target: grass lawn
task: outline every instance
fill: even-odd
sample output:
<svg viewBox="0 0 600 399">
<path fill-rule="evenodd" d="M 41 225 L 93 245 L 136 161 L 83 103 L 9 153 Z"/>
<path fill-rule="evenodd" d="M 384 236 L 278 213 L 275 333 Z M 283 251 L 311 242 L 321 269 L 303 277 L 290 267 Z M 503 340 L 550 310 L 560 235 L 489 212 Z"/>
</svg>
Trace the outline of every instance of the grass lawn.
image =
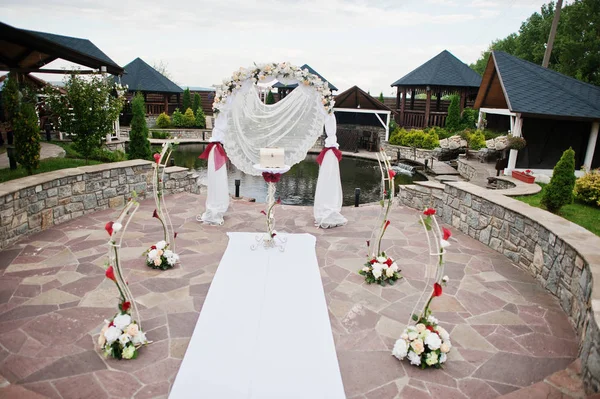
<svg viewBox="0 0 600 399">
<path fill-rule="evenodd" d="M 87 166 L 85 160 L 81 159 L 59 158 L 48 158 L 40 161 L 40 167 L 33 172 L 35 174 L 43 173 L 63 169 L 83 166 Z M 0 183 L 28 176 L 27 171 L 20 166 L 16 170 L 4 169 L 0 169 Z M 87 165 L 93 165 L 102 163 L 102 162 L 90 160 Z"/>
<path fill-rule="evenodd" d="M 585 228 L 600 237 L 600 208 L 583 203 L 576 200 L 572 204 L 564 205 L 557 214 L 568 220 Z M 526 196 L 517 196 L 513 198 L 526 203 L 532 206 L 544 209 L 540 203 L 545 186 L 545 184 L 540 184 L 542 187 L 542 191 L 534 195 Z"/>
</svg>

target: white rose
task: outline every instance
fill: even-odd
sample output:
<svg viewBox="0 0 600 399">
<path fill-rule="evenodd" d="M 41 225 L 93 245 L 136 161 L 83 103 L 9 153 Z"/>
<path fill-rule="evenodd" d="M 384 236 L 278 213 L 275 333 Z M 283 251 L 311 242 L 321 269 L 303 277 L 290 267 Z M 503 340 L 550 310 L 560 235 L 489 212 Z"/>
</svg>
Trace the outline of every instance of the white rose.
<svg viewBox="0 0 600 399">
<path fill-rule="evenodd" d="M 391 268 L 387 268 L 386 271 L 386 276 L 389 278 L 393 277 L 393 276 L 395 272 Z"/>
<path fill-rule="evenodd" d="M 430 333 L 425 339 L 425 343 L 430 349 L 435 350 L 439 349 L 442 343 L 442 342 L 438 334 L 434 333 Z"/>
<path fill-rule="evenodd" d="M 449 352 L 451 348 L 451 344 L 448 342 L 443 342 L 440 347 L 440 351 L 443 353 L 447 353 Z"/>
<path fill-rule="evenodd" d="M 448 332 L 442 327 L 438 326 L 436 330 L 439 335 L 442 339 L 444 341 L 449 341 L 450 337 Z"/>
<path fill-rule="evenodd" d="M 444 276 L 443 276 L 442 280 L 443 282 L 447 282 L 449 281 L 449 277 L 446 275 Z"/>
<path fill-rule="evenodd" d="M 411 326 L 407 331 L 408 336 L 411 341 L 417 338 L 418 336 L 418 331 Z"/>
<path fill-rule="evenodd" d="M 131 341 L 131 337 L 129 334 L 125 333 L 119 336 L 119 340 L 122 346 L 124 346 L 129 342 Z"/>
<path fill-rule="evenodd" d="M 154 260 L 155 257 L 156 259 L 157 253 L 158 253 L 156 249 L 153 249 L 148 252 L 148 259 L 150 260 Z"/>
<path fill-rule="evenodd" d="M 426 359 L 426 363 L 431 366 L 437 364 L 438 362 L 438 354 L 435 352 L 431 352 L 427 354 Z"/>
<path fill-rule="evenodd" d="M 164 256 L 168 258 L 171 257 L 172 257 L 173 253 L 172 251 L 167 249 L 163 253 Z"/>
<path fill-rule="evenodd" d="M 113 322 L 116 327 L 122 331 L 126 329 L 125 328 L 131 324 L 131 316 L 127 314 L 120 314 L 114 318 Z"/>
<path fill-rule="evenodd" d="M 438 319 L 436 319 L 433 315 L 429 315 L 427 319 L 427 320 L 429 323 L 437 325 L 438 323 Z"/>
<path fill-rule="evenodd" d="M 412 340 L 411 345 L 410 345 L 414 352 L 415 352 L 418 354 L 420 354 L 424 352 L 424 344 L 422 340 L 421 339 L 417 339 L 413 341 Z"/>
<path fill-rule="evenodd" d="M 440 355 L 439 362 L 441 364 L 445 363 L 447 359 L 447 355 L 444 353 L 443 353 Z"/>
<path fill-rule="evenodd" d="M 420 323 L 416 325 L 416 330 L 421 333 L 427 330 L 426 326 L 424 325 L 426 324 Z"/>
<path fill-rule="evenodd" d="M 408 358 L 411 364 L 416 366 L 420 366 L 421 362 L 421 357 L 416 353 L 412 351 L 408 353 Z"/>
<path fill-rule="evenodd" d="M 371 270 L 370 267 L 366 266 L 362 268 L 362 271 L 367 272 L 369 272 Z"/>
<path fill-rule="evenodd" d="M 393 262 L 390 267 L 394 272 L 398 271 L 399 269 L 398 265 L 394 262 Z"/>
<path fill-rule="evenodd" d="M 121 230 L 122 228 L 122 224 L 117 222 L 115 224 L 114 222 L 112 227 L 114 232 L 117 232 Z"/>
<path fill-rule="evenodd" d="M 167 245 L 166 241 L 162 240 L 160 241 L 156 244 L 156 248 L 159 250 L 163 250 L 166 246 Z"/>
<path fill-rule="evenodd" d="M 108 345 L 110 345 L 114 342 L 119 338 L 121 334 L 121 330 L 114 326 L 111 326 L 105 331 L 104 336 L 106 339 Z"/>
<path fill-rule="evenodd" d="M 378 279 L 380 278 L 382 274 L 382 270 L 380 269 L 373 269 L 373 272 L 372 272 L 375 278 Z"/>
<path fill-rule="evenodd" d="M 176 263 L 176 259 L 173 257 L 168 257 L 167 259 L 167 263 L 172 266 L 173 265 Z"/>
<path fill-rule="evenodd" d="M 387 258 L 385 257 L 379 256 L 381 257 L 377 257 L 377 261 L 382 264 L 386 262 L 387 260 Z"/>
<path fill-rule="evenodd" d="M 440 240 L 440 245 L 442 249 L 446 248 L 450 246 L 450 243 L 446 240 L 442 240 L 444 239 Z"/>
<path fill-rule="evenodd" d="M 132 339 L 132 343 L 135 345 L 143 344 L 146 343 L 146 337 L 144 333 L 140 330 Z"/>
<path fill-rule="evenodd" d="M 409 336 L 406 332 L 402 334 L 401 337 L 402 339 L 407 340 L 409 339 Z"/>
<path fill-rule="evenodd" d="M 408 346 L 407 342 L 403 339 L 398 339 L 400 340 L 397 340 L 394 346 L 392 353 L 395 357 L 401 360 L 407 356 L 408 350 Z"/>
<path fill-rule="evenodd" d="M 386 265 L 377 262 L 373 264 L 372 265 L 373 270 L 378 270 L 380 271 L 387 267 L 386 266 Z"/>
</svg>

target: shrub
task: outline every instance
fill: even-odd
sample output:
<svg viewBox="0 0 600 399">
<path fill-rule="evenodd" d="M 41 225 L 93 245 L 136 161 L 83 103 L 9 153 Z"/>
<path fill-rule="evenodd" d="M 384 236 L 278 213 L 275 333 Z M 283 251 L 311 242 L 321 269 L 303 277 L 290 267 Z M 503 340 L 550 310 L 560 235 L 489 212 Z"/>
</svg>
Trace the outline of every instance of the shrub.
<svg viewBox="0 0 600 399">
<path fill-rule="evenodd" d="M 173 113 L 171 117 L 173 126 L 176 127 L 181 128 L 179 127 L 184 127 L 184 115 L 180 112 L 181 111 L 177 108 Z"/>
<path fill-rule="evenodd" d="M 184 122 L 184 127 L 194 127 L 195 125 L 195 116 L 191 108 L 187 108 L 183 116 Z"/>
<path fill-rule="evenodd" d="M 450 104 L 448 110 L 448 114 L 445 125 L 446 129 L 452 132 L 454 132 L 460 129 L 461 122 L 460 109 L 460 97 L 454 94 L 451 98 Z"/>
<path fill-rule="evenodd" d="M 384 97 L 382 92 L 381 91 L 378 99 L 381 103 L 384 103 Z"/>
<path fill-rule="evenodd" d="M 128 147 L 128 159 L 141 159 L 150 160 L 152 155 L 150 143 L 148 139 L 148 130 L 145 118 L 145 107 L 144 98 L 141 93 L 137 93 L 134 97 L 131 103 L 133 117 L 130 125 L 131 129 L 129 136 L 130 140 Z"/>
<path fill-rule="evenodd" d="M 518 137 L 510 135 L 508 138 L 508 149 L 521 150 L 526 147 L 526 140 L 522 137 Z"/>
<path fill-rule="evenodd" d="M 14 126 L 15 142 L 15 146 L 17 161 L 27 171 L 29 175 L 33 174 L 33 170 L 39 167 L 41 145 L 40 140 L 38 118 L 33 104 L 29 103 L 24 103 L 20 105 L 20 110 L 17 117 L 13 120 Z"/>
<path fill-rule="evenodd" d="M 122 161 L 127 160 L 127 156 L 124 152 L 119 150 L 111 151 L 105 148 L 95 148 L 92 154 L 91 159 L 96 160 L 103 162 L 118 162 Z"/>
<path fill-rule="evenodd" d="M 407 133 L 407 131 L 403 128 L 398 128 L 394 130 L 390 136 L 389 143 L 393 145 L 402 145 L 403 138 Z"/>
<path fill-rule="evenodd" d="M 439 146 L 439 139 L 436 133 L 434 132 L 427 133 L 422 130 L 415 130 L 407 131 L 403 129 L 399 129 L 389 140 L 390 144 L 399 145 L 424 149 L 432 149 Z"/>
<path fill-rule="evenodd" d="M 485 137 L 482 131 L 478 130 L 465 129 L 459 133 L 460 137 L 467 141 L 469 149 L 478 150 L 486 147 Z"/>
<path fill-rule="evenodd" d="M 269 90 L 267 95 L 265 103 L 269 105 L 274 104 L 275 104 L 275 99 L 273 94 L 271 90 Z"/>
<path fill-rule="evenodd" d="M 453 134 L 447 130 L 441 127 L 434 126 L 424 130 L 429 133 L 433 133 L 437 134 L 438 138 L 441 139 L 446 139 L 452 136 Z"/>
<path fill-rule="evenodd" d="M 576 180 L 574 191 L 575 198 L 583 202 L 595 205 L 600 207 L 600 169 L 585 172 L 585 175 Z"/>
<path fill-rule="evenodd" d="M 206 119 L 205 115 L 201 106 L 197 109 L 195 116 L 195 126 L 198 128 L 205 128 L 206 126 Z"/>
<path fill-rule="evenodd" d="M 469 128 L 470 129 L 474 129 L 476 126 L 476 124 L 478 116 L 478 111 L 471 108 L 465 108 L 461 117 L 460 124 L 463 129 Z"/>
<path fill-rule="evenodd" d="M 183 100 L 182 109 L 187 110 L 187 109 L 192 107 L 191 98 L 191 94 L 189 88 L 189 87 L 185 89 L 183 95 Z"/>
<path fill-rule="evenodd" d="M 168 139 L 170 138 L 170 134 L 168 132 L 152 131 L 151 132 L 152 138 L 157 139 Z"/>
<path fill-rule="evenodd" d="M 491 130 L 485 129 L 484 128 L 483 133 L 486 141 L 500 136 L 502 136 L 506 133 L 500 132 L 496 132 Z"/>
<path fill-rule="evenodd" d="M 193 98 L 193 102 L 192 109 L 195 115 L 198 108 L 201 107 L 201 98 L 199 94 L 200 93 L 195 93 Z"/>
<path fill-rule="evenodd" d="M 169 128 L 171 125 L 171 119 L 167 113 L 163 112 L 158 117 L 156 121 L 156 126 L 159 128 Z"/>
<path fill-rule="evenodd" d="M 17 118 L 21 103 L 20 96 L 19 85 L 17 79 L 13 73 L 9 73 L 8 78 L 4 83 L 2 90 L 2 105 L 8 122 L 12 124 L 13 119 Z"/>
<path fill-rule="evenodd" d="M 557 213 L 561 207 L 572 202 L 573 198 L 573 192 L 576 178 L 574 174 L 575 166 L 575 153 L 573 149 L 569 147 L 563 154 L 554 168 L 553 174 L 549 184 L 546 186 L 541 199 L 541 204 L 547 208 L 550 212 Z"/>
</svg>

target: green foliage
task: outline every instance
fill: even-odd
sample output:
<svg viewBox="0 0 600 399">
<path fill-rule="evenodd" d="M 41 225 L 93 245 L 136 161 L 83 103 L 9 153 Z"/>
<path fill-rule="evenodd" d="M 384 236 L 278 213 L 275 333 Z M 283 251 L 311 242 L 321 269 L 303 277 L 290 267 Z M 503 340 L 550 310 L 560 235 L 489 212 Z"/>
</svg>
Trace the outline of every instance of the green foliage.
<svg viewBox="0 0 600 399">
<path fill-rule="evenodd" d="M 384 103 L 384 97 L 382 92 L 381 91 L 378 99 L 381 103 Z"/>
<path fill-rule="evenodd" d="M 183 119 L 184 127 L 194 127 L 196 123 L 195 116 L 191 108 L 187 108 L 184 115 L 183 114 Z"/>
<path fill-rule="evenodd" d="M 182 109 L 187 110 L 187 109 L 192 107 L 191 97 L 191 93 L 190 92 L 189 87 L 185 89 L 183 95 L 183 100 Z"/>
<path fill-rule="evenodd" d="M 171 125 L 171 119 L 167 113 L 163 112 L 157 118 L 156 122 L 156 126 L 159 128 L 169 128 Z"/>
<path fill-rule="evenodd" d="M 526 141 L 523 137 L 519 137 L 510 135 L 508 138 L 508 149 L 521 150 L 526 147 Z"/>
<path fill-rule="evenodd" d="M 439 138 L 435 132 L 426 132 L 422 130 L 412 130 L 408 131 L 404 129 L 399 129 L 390 137 L 389 144 L 397 145 L 420 148 L 423 149 L 432 149 L 439 146 Z"/>
<path fill-rule="evenodd" d="M 553 174 L 550 183 L 547 185 L 540 203 L 553 213 L 557 213 L 563 205 L 572 203 L 573 199 L 573 192 L 576 179 L 574 174 L 575 168 L 575 153 L 573 149 L 569 147 L 563 154 L 554 168 Z"/>
<path fill-rule="evenodd" d="M 429 133 L 433 133 L 437 134 L 438 138 L 441 139 L 445 139 L 450 137 L 454 134 L 453 133 L 441 127 L 436 126 L 432 126 L 432 127 L 425 128 L 424 131 Z"/>
<path fill-rule="evenodd" d="M 460 121 L 460 124 L 463 129 L 475 129 L 477 120 L 479 111 L 471 108 L 465 108 L 463 111 Z"/>
<path fill-rule="evenodd" d="M 173 126 L 176 127 L 181 128 L 179 127 L 184 127 L 185 123 L 184 122 L 184 116 L 180 111 L 178 107 L 173 113 L 171 118 Z"/>
<path fill-rule="evenodd" d="M 399 128 L 399 127 L 394 118 L 392 117 L 391 116 L 389 123 L 389 132 L 390 138 Z"/>
<path fill-rule="evenodd" d="M 13 73 L 9 73 L 8 78 L 4 83 L 2 90 L 2 101 L 5 114 L 7 121 L 12 124 L 13 119 L 15 119 L 18 115 L 21 103 L 21 94 L 19 90 L 19 85 L 16 77 Z"/>
<path fill-rule="evenodd" d="M 195 115 L 197 109 L 201 107 L 201 98 L 199 94 L 200 93 L 195 93 L 193 98 L 193 102 L 192 109 Z"/>
<path fill-rule="evenodd" d="M 132 100 L 132 112 L 133 116 L 130 124 L 131 128 L 129 136 L 130 140 L 127 151 L 128 153 L 128 159 L 139 159 L 150 160 L 152 155 L 150 145 L 148 138 L 148 130 L 145 118 L 145 107 L 144 98 L 141 93 L 137 93 Z"/>
<path fill-rule="evenodd" d="M 600 85 L 600 74 L 597 69 L 600 62 L 600 54 L 596 51 L 589 50 L 600 48 L 600 2 L 596 0 L 575 0 L 563 6 L 550 61 L 549 68 L 567 75 L 595 85 Z M 494 41 L 475 63 L 469 66 L 482 75 L 485 68 L 491 50 L 500 50 L 541 66 L 550 29 L 554 15 L 555 5 L 553 1 L 542 6 L 541 10 L 531 15 L 521 26 L 518 33 L 513 33 L 503 39 Z"/>
<path fill-rule="evenodd" d="M 600 207 L 600 170 L 596 169 L 585 173 L 585 175 L 577 179 L 575 183 L 574 194 L 576 199 L 581 201 L 587 203 Z"/>
<path fill-rule="evenodd" d="M 275 99 L 273 94 L 271 90 L 269 90 L 266 99 L 266 104 L 268 105 L 275 104 Z"/>
<path fill-rule="evenodd" d="M 448 110 L 448 115 L 446 119 L 445 125 L 446 129 L 452 132 L 459 130 L 461 125 L 460 106 L 460 97 L 457 95 L 452 95 L 450 103 Z"/>
<path fill-rule="evenodd" d="M 123 105 L 123 96 L 124 92 L 120 86 L 114 84 L 111 78 L 107 78 L 101 75 L 89 75 L 85 78 L 73 73 L 66 80 L 64 89 L 67 93 L 63 95 L 58 89 L 50 87 L 46 89 L 47 96 L 46 100 L 49 110 L 57 119 L 59 123 L 58 129 L 75 137 L 73 139 L 77 150 L 88 160 L 94 149 L 99 147 L 102 138 L 113 131 L 113 123 L 118 117 Z"/>
<path fill-rule="evenodd" d="M 466 129 L 460 133 L 460 136 L 467 141 L 469 149 L 478 150 L 486 147 L 484 134 L 481 130 L 477 130 Z"/>
<path fill-rule="evenodd" d="M 16 118 L 13 119 L 13 125 L 15 137 L 15 146 L 17 162 L 27 171 L 29 175 L 33 174 L 33 170 L 39 168 L 41 146 L 40 141 L 40 135 L 38 119 L 34 104 L 26 102 L 22 104 Z"/>
<path fill-rule="evenodd" d="M 502 132 L 496 132 L 491 130 L 485 129 L 484 128 L 483 133 L 486 141 L 497 137 L 502 136 L 506 133 Z"/>
<path fill-rule="evenodd" d="M 170 138 L 170 134 L 167 132 L 155 131 L 151 131 L 152 138 L 157 139 L 168 139 Z"/>
<path fill-rule="evenodd" d="M 205 115 L 201 106 L 197 109 L 195 116 L 195 126 L 198 128 L 205 128 L 206 126 L 206 119 Z"/>
<path fill-rule="evenodd" d="M 61 158 L 50 158 L 46 159 L 42 159 L 40 162 L 39 168 L 33 171 L 33 175 L 58 170 L 83 166 L 87 164 L 85 160 L 81 159 Z M 0 169 L 0 183 L 28 176 L 28 172 L 24 167 L 19 167 L 15 170 L 5 169 Z M 93 161 L 89 161 L 89 164 L 98 164 L 101 162 Z"/>
<path fill-rule="evenodd" d="M 111 151 L 105 148 L 95 148 L 90 158 L 98 161 L 106 163 L 115 162 L 119 162 L 127 160 L 128 156 L 124 152 L 119 150 Z M 132 157 L 128 159 L 133 159 Z"/>
</svg>

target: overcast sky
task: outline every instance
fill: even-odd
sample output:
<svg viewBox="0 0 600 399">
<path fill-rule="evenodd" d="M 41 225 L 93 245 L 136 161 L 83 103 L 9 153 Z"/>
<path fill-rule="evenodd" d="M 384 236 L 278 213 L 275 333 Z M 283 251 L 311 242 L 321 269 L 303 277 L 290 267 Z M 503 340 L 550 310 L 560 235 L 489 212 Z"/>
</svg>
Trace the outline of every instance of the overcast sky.
<svg viewBox="0 0 600 399">
<path fill-rule="evenodd" d="M 124 66 L 138 56 L 152 65 L 161 61 L 165 63 L 175 82 L 184 86 L 211 86 L 230 76 L 236 68 L 250 66 L 255 62 L 288 61 L 299 66 L 307 63 L 341 90 L 357 85 L 372 94 L 394 95 L 390 84 L 445 49 L 467 64 L 474 62 L 491 41 L 517 31 L 523 21 L 547 2 L 543 0 L 256 0 L 159 0 L 0 0 L 0 21 L 17 27 L 89 39 L 118 64 Z M 56 68 L 64 65 L 54 61 L 51 66 Z M 54 76 L 48 80 L 61 80 Z"/>
</svg>

